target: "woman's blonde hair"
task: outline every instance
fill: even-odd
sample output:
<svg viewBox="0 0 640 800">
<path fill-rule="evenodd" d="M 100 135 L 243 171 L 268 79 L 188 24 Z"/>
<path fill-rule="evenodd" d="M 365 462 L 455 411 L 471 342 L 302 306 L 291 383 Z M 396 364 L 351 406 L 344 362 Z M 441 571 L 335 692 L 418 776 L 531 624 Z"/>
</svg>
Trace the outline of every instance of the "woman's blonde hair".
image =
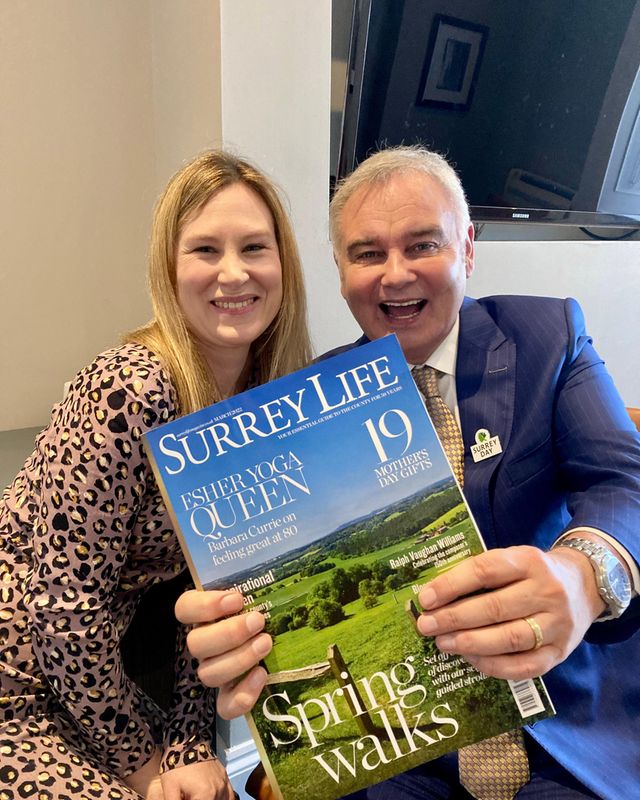
<svg viewBox="0 0 640 800">
<path fill-rule="evenodd" d="M 306 320 L 306 302 L 301 262 L 291 224 L 273 184 L 251 164 L 231 154 L 221 151 L 208 151 L 193 160 L 172 177 L 157 204 L 154 212 L 148 262 L 148 281 L 154 315 L 152 320 L 144 326 L 127 334 L 124 340 L 145 345 L 159 357 L 174 383 L 180 413 L 189 413 L 221 399 L 220 391 L 208 369 L 188 328 L 177 298 L 176 281 L 176 255 L 178 239 L 185 225 L 215 193 L 236 183 L 244 184 L 257 193 L 272 213 L 282 270 L 283 298 L 275 319 L 252 346 L 254 372 L 257 382 L 262 383 L 284 375 L 307 364 L 312 356 Z"/>
</svg>

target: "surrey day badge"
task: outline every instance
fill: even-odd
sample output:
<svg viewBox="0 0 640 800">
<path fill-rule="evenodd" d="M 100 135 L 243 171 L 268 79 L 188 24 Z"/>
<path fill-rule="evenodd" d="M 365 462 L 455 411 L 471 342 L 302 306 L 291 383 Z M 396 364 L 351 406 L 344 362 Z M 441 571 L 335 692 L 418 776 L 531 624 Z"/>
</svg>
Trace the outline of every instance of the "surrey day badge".
<svg viewBox="0 0 640 800">
<path fill-rule="evenodd" d="M 471 454 L 475 463 L 488 459 L 502 452 L 502 447 L 498 436 L 491 436 L 487 429 L 478 429 L 475 435 L 475 444 L 471 446 Z"/>
</svg>

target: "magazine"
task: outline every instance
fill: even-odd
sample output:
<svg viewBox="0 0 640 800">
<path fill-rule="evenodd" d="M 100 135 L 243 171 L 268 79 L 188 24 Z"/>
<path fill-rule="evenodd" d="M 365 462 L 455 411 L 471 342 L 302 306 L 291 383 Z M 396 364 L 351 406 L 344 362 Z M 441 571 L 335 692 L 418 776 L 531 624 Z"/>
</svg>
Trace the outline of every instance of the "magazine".
<svg viewBox="0 0 640 800">
<path fill-rule="evenodd" d="M 244 594 L 246 607 L 263 611 L 275 646 L 264 662 L 270 676 L 248 721 L 276 796 L 288 800 L 333 800 L 471 743 L 552 715 L 554 710 L 541 680 L 505 681 L 487 677 L 459 657 L 438 652 L 433 640 L 417 633 L 418 591 L 426 582 L 463 559 L 483 551 L 483 542 L 446 458 L 395 336 L 388 336 L 313 364 L 302 370 L 166 424 L 144 435 L 153 467 L 198 588 L 235 588 Z"/>
</svg>

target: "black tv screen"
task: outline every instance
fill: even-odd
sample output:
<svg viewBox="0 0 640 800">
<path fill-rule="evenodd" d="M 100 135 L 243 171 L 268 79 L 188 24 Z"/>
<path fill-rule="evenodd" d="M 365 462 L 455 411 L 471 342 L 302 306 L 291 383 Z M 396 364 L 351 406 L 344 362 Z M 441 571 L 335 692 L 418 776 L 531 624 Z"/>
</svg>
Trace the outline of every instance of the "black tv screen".
<svg viewBox="0 0 640 800">
<path fill-rule="evenodd" d="M 543 221 L 588 226 L 640 227 L 640 0 L 366 0 L 355 0 L 337 179 L 349 173 L 366 155 L 384 145 L 422 143 L 448 157 L 462 177 L 474 221 Z"/>
</svg>

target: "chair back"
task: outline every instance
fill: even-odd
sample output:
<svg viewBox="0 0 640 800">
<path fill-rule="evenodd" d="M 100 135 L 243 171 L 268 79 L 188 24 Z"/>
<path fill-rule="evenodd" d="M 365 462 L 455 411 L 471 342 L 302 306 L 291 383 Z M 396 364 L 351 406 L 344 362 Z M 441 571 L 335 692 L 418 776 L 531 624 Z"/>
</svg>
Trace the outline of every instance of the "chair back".
<svg viewBox="0 0 640 800">
<path fill-rule="evenodd" d="M 631 419 L 635 425 L 639 432 L 640 430 L 640 408 L 627 407 L 627 411 Z"/>
</svg>

